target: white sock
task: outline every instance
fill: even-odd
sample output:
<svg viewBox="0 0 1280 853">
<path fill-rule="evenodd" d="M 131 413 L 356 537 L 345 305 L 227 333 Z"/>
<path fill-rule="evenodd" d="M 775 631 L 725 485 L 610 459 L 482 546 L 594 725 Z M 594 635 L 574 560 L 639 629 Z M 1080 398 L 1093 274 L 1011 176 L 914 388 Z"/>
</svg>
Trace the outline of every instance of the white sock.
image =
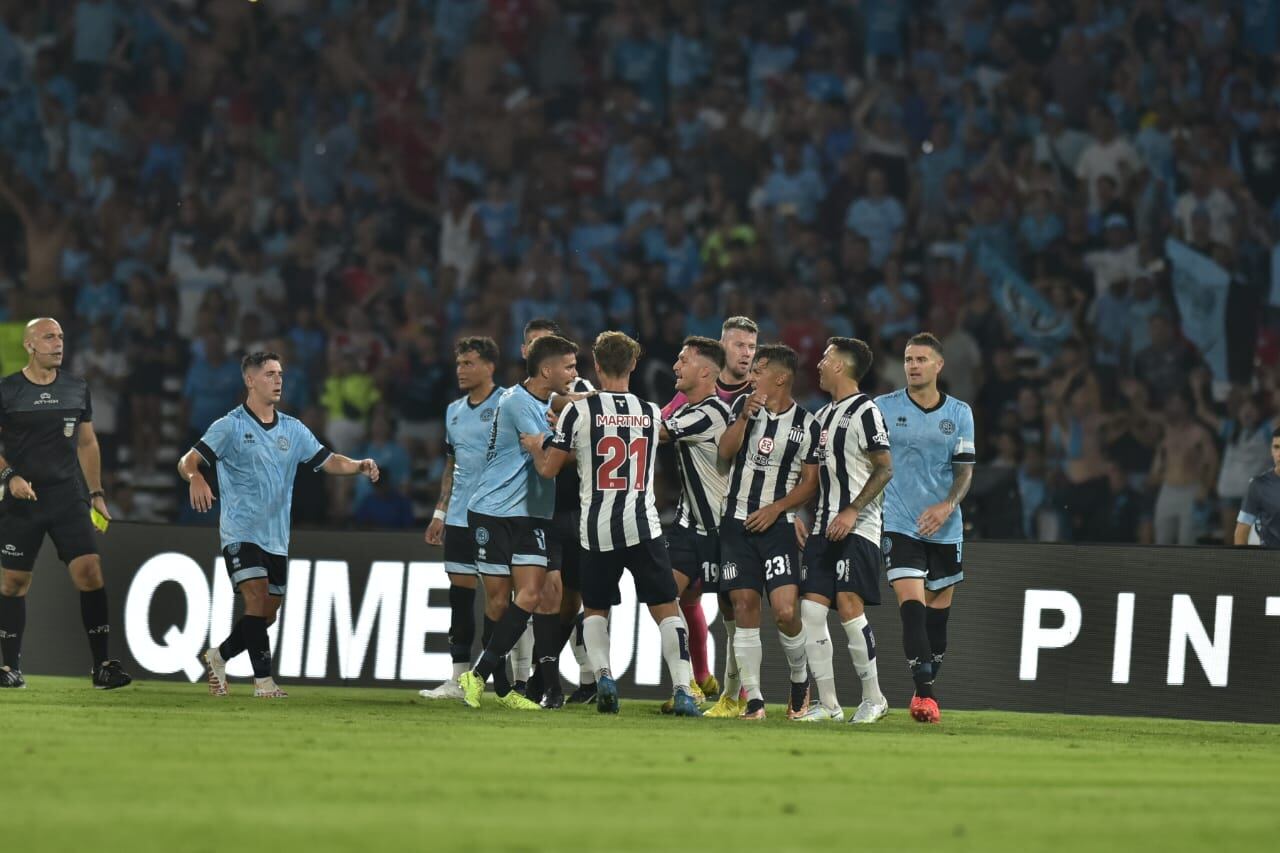
<svg viewBox="0 0 1280 853">
<path fill-rule="evenodd" d="M 595 682 L 595 674 L 584 644 L 581 639 L 583 631 L 576 627 L 570 640 L 570 647 L 580 670 L 579 684 L 588 684 Z"/>
<path fill-rule="evenodd" d="M 818 688 L 819 699 L 823 706 L 831 710 L 839 707 L 835 686 L 833 659 L 833 650 L 828 625 L 828 607 L 814 601 L 804 600 L 801 604 L 801 615 L 805 630 L 807 662 Z"/>
<path fill-rule="evenodd" d="M 790 679 L 792 683 L 808 683 L 808 669 L 807 662 L 805 632 L 802 624 L 799 634 L 792 637 L 779 630 L 779 638 L 790 669 Z"/>
<path fill-rule="evenodd" d="M 583 631 L 584 643 L 592 669 L 596 678 L 609 675 L 610 657 L 608 621 L 604 616 L 591 615 L 585 618 L 583 624 Z"/>
<path fill-rule="evenodd" d="M 463 661 L 465 662 L 454 662 L 452 666 L 453 672 L 452 680 L 457 681 L 461 675 L 470 670 L 471 666 L 469 662 Z"/>
<path fill-rule="evenodd" d="M 512 681 L 527 681 L 531 674 L 534 640 L 533 633 L 530 620 L 511 652 Z"/>
<path fill-rule="evenodd" d="M 724 619 L 723 624 L 726 630 L 725 673 L 722 685 L 722 696 L 726 696 L 733 700 L 737 701 L 741 684 L 738 665 L 735 651 L 736 621 L 732 619 Z"/>
<path fill-rule="evenodd" d="M 658 626 L 660 633 L 662 653 L 673 684 L 673 689 L 681 689 L 688 691 L 692 675 L 690 656 L 687 642 L 688 630 L 683 618 L 679 616 L 671 616 L 661 621 Z"/>
<path fill-rule="evenodd" d="M 762 649 L 758 628 L 737 628 L 735 636 L 734 647 L 742 688 L 746 690 L 748 699 L 762 699 L 759 681 L 762 656 Z"/>
<path fill-rule="evenodd" d="M 862 683 L 862 691 L 863 699 L 879 703 L 885 701 L 879 685 L 874 637 L 865 613 L 842 624 L 848 638 L 848 646 L 855 670 Z"/>
</svg>

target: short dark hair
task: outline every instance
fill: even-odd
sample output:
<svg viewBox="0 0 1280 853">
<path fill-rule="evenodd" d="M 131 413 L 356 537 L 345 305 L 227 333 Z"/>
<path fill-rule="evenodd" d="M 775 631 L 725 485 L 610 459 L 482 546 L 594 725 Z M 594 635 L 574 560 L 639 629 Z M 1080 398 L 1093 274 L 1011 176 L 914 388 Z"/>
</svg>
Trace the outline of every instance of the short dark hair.
<svg viewBox="0 0 1280 853">
<path fill-rule="evenodd" d="M 593 343 L 593 355 L 598 373 L 609 377 L 621 377 L 628 374 L 633 364 L 639 357 L 641 350 L 640 344 L 624 333 L 617 331 L 606 331 L 599 334 Z"/>
<path fill-rule="evenodd" d="M 534 341 L 529 347 L 526 359 L 527 376 L 533 377 L 537 375 L 544 362 L 552 358 L 578 354 L 577 344 L 555 334 L 541 337 Z"/>
<path fill-rule="evenodd" d="M 940 357 L 944 355 L 942 343 L 934 334 L 927 332 L 920 332 L 910 337 L 907 342 L 907 346 L 917 345 L 931 347 Z"/>
<path fill-rule="evenodd" d="M 460 356 L 466 353 L 474 353 L 482 360 L 496 365 L 500 358 L 500 351 L 498 345 L 491 337 L 483 336 L 467 336 L 458 339 L 454 347 L 455 356 Z"/>
<path fill-rule="evenodd" d="M 835 348 L 840 354 L 848 360 L 853 370 L 855 379 L 860 382 L 869 371 L 873 363 L 874 357 L 871 347 L 863 340 L 851 337 L 830 337 L 827 342 L 828 346 Z"/>
<path fill-rule="evenodd" d="M 780 365 L 794 376 L 798 369 L 798 358 L 796 352 L 788 346 L 781 344 L 769 344 L 757 347 L 753 361 L 767 360 L 771 366 Z"/>
<path fill-rule="evenodd" d="M 248 373 L 252 369 L 261 369 L 267 361 L 273 361 L 281 362 L 280 356 L 276 353 L 272 351 L 259 351 L 247 354 L 241 359 L 241 366 L 242 374 Z"/>
<path fill-rule="evenodd" d="M 682 344 L 682 348 L 691 348 L 699 355 L 713 362 L 722 371 L 726 360 L 723 346 L 717 341 L 707 337 L 694 335 L 686 337 Z"/>
<path fill-rule="evenodd" d="M 1272 433 L 1272 439 L 1280 438 L 1280 427 L 1277 427 Z"/>
<path fill-rule="evenodd" d="M 522 334 L 523 338 L 527 339 L 530 333 L 536 331 L 547 331 L 553 335 L 563 337 L 563 331 L 560 325 L 556 321 L 549 318 L 533 318 L 525 324 Z"/>
<path fill-rule="evenodd" d="M 732 316 L 725 320 L 722 326 L 722 334 L 732 330 L 739 330 L 758 335 L 759 331 L 758 325 L 752 320 L 745 316 Z"/>
</svg>

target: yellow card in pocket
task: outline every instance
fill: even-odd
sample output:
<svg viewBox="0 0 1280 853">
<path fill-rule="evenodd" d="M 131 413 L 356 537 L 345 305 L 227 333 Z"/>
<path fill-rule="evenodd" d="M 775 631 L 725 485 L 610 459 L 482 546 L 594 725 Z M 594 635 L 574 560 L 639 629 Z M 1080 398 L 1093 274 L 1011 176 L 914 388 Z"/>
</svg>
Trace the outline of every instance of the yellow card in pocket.
<svg viewBox="0 0 1280 853">
<path fill-rule="evenodd" d="M 95 508 L 91 508 L 91 520 L 94 526 L 101 532 L 106 533 L 109 523 L 108 519 L 104 516 Z"/>
</svg>

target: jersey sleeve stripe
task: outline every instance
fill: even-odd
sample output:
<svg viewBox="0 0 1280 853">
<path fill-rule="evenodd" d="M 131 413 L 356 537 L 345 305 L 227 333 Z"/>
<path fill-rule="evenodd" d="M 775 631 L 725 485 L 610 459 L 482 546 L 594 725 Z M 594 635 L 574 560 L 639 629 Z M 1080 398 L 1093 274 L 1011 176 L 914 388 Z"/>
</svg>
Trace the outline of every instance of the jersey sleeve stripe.
<svg viewBox="0 0 1280 853">
<path fill-rule="evenodd" d="M 333 457 L 333 452 L 322 445 L 320 450 L 308 460 L 305 464 L 314 471 L 318 472 L 327 462 L 332 455 Z"/>
<path fill-rule="evenodd" d="M 976 453 L 958 453 L 953 456 L 951 461 L 954 463 L 963 464 L 971 464 L 976 463 Z"/>
<path fill-rule="evenodd" d="M 193 447 L 193 448 L 203 459 L 207 466 L 213 467 L 218 460 L 217 454 L 202 440 L 198 440 Z"/>
<path fill-rule="evenodd" d="M 867 446 L 869 452 L 884 451 L 890 450 L 888 435 L 882 421 L 878 421 L 877 417 L 878 411 L 874 405 L 870 403 L 863 408 L 861 415 L 861 421 Z"/>
</svg>

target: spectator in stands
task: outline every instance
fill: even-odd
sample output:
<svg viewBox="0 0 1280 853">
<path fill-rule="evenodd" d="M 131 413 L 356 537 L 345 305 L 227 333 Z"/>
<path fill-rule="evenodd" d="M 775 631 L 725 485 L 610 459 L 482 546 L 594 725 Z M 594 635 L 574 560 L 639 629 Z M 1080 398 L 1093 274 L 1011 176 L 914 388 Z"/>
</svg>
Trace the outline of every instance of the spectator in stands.
<svg viewBox="0 0 1280 853">
<path fill-rule="evenodd" d="M 1165 425 L 1164 435 L 1157 449 L 1151 473 L 1151 484 L 1158 489 L 1155 506 L 1154 535 L 1156 544 L 1193 545 L 1200 535 L 1198 509 L 1208 498 L 1218 471 L 1218 453 L 1210 433 L 1200 422 L 1191 417 L 1191 403 L 1185 392 L 1179 390 L 1168 397 L 1164 405 Z"/>
</svg>

